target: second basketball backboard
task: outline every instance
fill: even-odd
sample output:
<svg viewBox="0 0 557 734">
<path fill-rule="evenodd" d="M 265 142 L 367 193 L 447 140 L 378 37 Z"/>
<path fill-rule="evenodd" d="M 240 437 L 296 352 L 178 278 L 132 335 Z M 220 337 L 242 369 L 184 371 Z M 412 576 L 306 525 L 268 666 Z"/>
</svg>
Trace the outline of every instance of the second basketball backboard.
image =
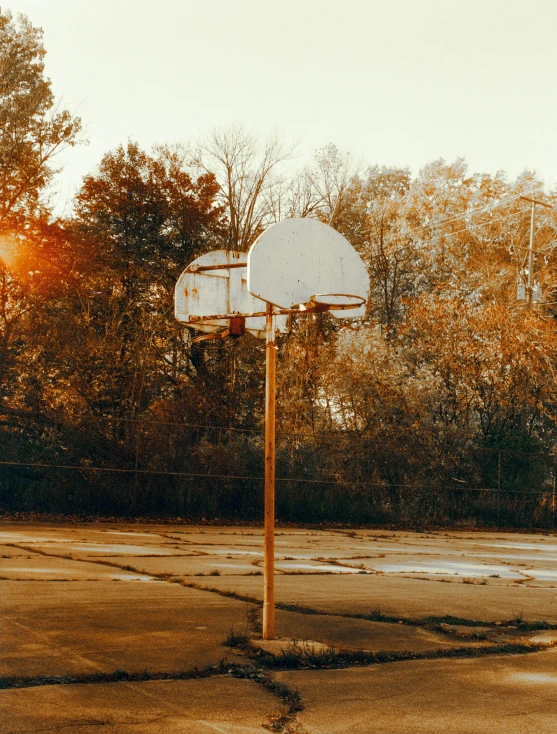
<svg viewBox="0 0 557 734">
<path fill-rule="evenodd" d="M 246 331 L 259 338 L 265 338 L 265 317 L 266 303 L 248 293 L 246 282 L 246 253 L 226 250 L 217 250 L 198 257 L 182 273 L 175 287 L 175 315 L 177 320 L 202 332 L 218 334 L 230 328 L 232 320 L 243 319 Z M 278 316 L 276 330 L 284 334 L 287 330 L 287 316 Z"/>
</svg>

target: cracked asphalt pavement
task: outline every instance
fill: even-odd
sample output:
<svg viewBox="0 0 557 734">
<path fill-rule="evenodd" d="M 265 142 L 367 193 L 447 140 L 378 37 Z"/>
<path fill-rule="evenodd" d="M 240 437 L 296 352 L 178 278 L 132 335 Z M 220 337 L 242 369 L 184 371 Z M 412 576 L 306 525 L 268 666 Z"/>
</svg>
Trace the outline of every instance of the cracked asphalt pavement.
<svg viewBox="0 0 557 734">
<path fill-rule="evenodd" d="M 7 734 L 46 732 L 201 732 L 369 733 L 428 732 L 531 734 L 557 731 L 557 604 L 557 536 L 478 532 L 332 531 L 287 528 L 277 530 L 277 637 L 287 640 L 313 641 L 331 654 L 302 660 L 259 658 L 248 645 L 223 646 L 230 632 L 256 639 L 262 594 L 262 529 L 253 527 L 207 527 L 102 523 L 72 525 L 0 523 L 0 707 L 1 731 Z M 493 654 L 489 647 L 511 653 L 518 642 L 528 654 Z M 461 649 L 476 657 L 455 657 Z"/>
</svg>

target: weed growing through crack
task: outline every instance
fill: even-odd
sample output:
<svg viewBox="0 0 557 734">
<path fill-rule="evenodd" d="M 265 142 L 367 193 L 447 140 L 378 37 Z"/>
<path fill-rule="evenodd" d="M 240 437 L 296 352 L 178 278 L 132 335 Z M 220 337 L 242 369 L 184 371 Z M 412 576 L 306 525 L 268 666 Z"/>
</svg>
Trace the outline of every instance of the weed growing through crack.
<svg viewBox="0 0 557 734">
<path fill-rule="evenodd" d="M 269 723 L 261 725 L 267 730 L 284 734 L 295 731 L 291 728 L 294 716 L 304 708 L 299 692 L 283 683 L 275 680 L 265 671 L 261 667 L 254 665 L 231 665 L 228 670 L 228 674 L 236 678 L 249 679 L 263 686 L 270 693 L 282 700 L 283 710 L 277 715 L 271 717 Z"/>
<path fill-rule="evenodd" d="M 262 629 L 261 614 L 260 608 L 247 605 L 246 611 L 246 624 L 243 632 L 236 632 L 234 626 L 226 633 L 226 637 L 222 644 L 228 647 L 246 648 L 250 646 L 250 639 L 256 636 L 261 636 Z"/>
<path fill-rule="evenodd" d="M 247 633 L 237 633 L 232 625 L 230 630 L 226 633 L 226 637 L 222 643 L 224 646 L 231 647 L 237 647 L 241 648 L 249 644 L 250 639 Z"/>
<path fill-rule="evenodd" d="M 472 577 L 466 577 L 462 579 L 462 583 L 464 584 L 477 585 L 487 585 L 487 580 L 484 578 L 480 579 Z"/>
<path fill-rule="evenodd" d="M 476 620 L 449 615 L 439 616 L 430 616 L 423 618 L 403 618 L 392 615 L 383 614 L 378 610 L 372 610 L 369 614 L 363 613 L 333 612 L 305 606 L 298 603 L 275 602 L 275 608 L 307 615 L 315 615 L 329 617 L 337 617 L 351 619 L 358 619 L 396 624 L 403 624 L 415 627 L 426 627 L 432 624 L 442 624 L 459 625 L 473 627 L 507 627 L 511 626 L 518 627 L 523 631 L 532 631 L 557 629 L 557 624 L 553 624 L 546 621 L 520 622 L 516 619 L 500 621 L 496 623 L 492 621 Z M 177 581 L 171 580 L 184 586 L 218 594 L 222 596 L 236 599 L 250 603 L 258 607 L 263 607 L 260 599 L 235 592 L 229 589 L 219 589 L 181 580 Z M 518 620 L 521 620 L 521 615 L 518 615 Z"/>
<path fill-rule="evenodd" d="M 53 685 L 89 684 L 123 682 L 139 682 L 159 680 L 188 680 L 226 674 L 228 671 L 224 661 L 216 665 L 211 665 L 201 669 L 196 666 L 190 670 L 169 672 L 150 672 L 146 670 L 142 672 L 130 672 L 120 669 L 110 673 L 99 673 L 76 675 L 54 676 L 0 676 L 0 690 L 15 688 L 26 688 Z"/>
<path fill-rule="evenodd" d="M 479 647 L 466 646 L 455 648 L 438 649 L 423 652 L 405 651 L 382 651 L 376 652 L 360 650 L 340 650 L 333 647 L 318 650 L 312 644 L 293 644 L 276 655 L 249 646 L 242 648 L 245 654 L 253 654 L 264 668 L 283 670 L 308 669 L 337 669 L 360 666 L 364 666 L 413 660 L 422 660 L 456 658 L 474 658 L 495 655 L 512 655 L 532 653 L 547 649 L 552 645 L 525 643 L 505 643 Z"/>
<path fill-rule="evenodd" d="M 298 713 L 304 709 L 299 692 L 295 689 L 292 689 L 282 683 L 265 676 L 264 687 L 272 694 L 282 699 L 284 706 L 284 711 L 277 716 L 271 718 L 269 724 L 263 724 L 263 727 L 274 732 L 281 732 L 285 734 L 290 731 L 294 731 L 290 727 L 293 717 Z"/>
</svg>

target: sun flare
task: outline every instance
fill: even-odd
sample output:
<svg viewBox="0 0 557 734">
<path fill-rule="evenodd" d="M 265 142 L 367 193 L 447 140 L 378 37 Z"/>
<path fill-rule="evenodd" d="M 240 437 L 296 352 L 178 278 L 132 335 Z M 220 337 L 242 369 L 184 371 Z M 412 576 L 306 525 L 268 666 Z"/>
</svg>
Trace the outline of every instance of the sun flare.
<svg viewBox="0 0 557 734">
<path fill-rule="evenodd" d="M 0 260 L 6 268 L 11 268 L 15 265 L 17 254 L 17 250 L 14 236 L 2 235 L 0 238 Z"/>
</svg>

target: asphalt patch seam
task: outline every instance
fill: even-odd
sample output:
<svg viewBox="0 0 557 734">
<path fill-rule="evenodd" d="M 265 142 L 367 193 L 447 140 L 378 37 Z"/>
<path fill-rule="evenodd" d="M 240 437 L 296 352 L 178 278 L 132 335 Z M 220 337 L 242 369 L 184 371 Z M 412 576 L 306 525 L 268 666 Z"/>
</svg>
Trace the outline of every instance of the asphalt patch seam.
<svg viewBox="0 0 557 734">
<path fill-rule="evenodd" d="M 416 627 L 420 627 L 450 635 L 452 631 L 441 628 L 435 629 L 431 625 L 439 625 L 448 624 L 472 627 L 487 627 L 503 631 L 506 628 L 518 628 L 523 632 L 557 629 L 557 624 L 552 624 L 545 621 L 526 622 L 520 617 L 510 620 L 505 620 L 494 622 L 455 617 L 448 615 L 437 617 L 431 616 L 424 618 L 404 618 L 391 615 L 384 615 L 378 610 L 373 611 L 369 614 L 344 612 L 331 612 L 301 605 L 281 602 L 275 602 L 275 607 L 280 610 L 304 614 L 336 617 L 381 622 L 391 624 L 402 624 Z M 90 563 L 112 567 L 185 587 L 216 594 L 226 598 L 231 598 L 258 606 L 262 606 L 263 602 L 258 598 L 240 594 L 231 590 L 225 590 L 207 586 L 194 582 L 188 582 L 172 574 L 144 572 L 128 564 L 123 565 L 103 559 L 84 559 L 47 553 L 41 550 L 32 551 L 47 557 L 60 558 L 85 563 Z M 14 543 L 6 544 L 21 550 L 32 550 L 25 546 Z"/>
<path fill-rule="evenodd" d="M 130 673 L 120 670 L 109 673 L 99 673 L 86 675 L 68 676 L 0 677 L 0 690 L 21 689 L 60 685 L 85 685 L 119 683 L 125 682 L 133 684 L 152 681 L 171 681 L 205 679 L 226 675 L 238 679 L 248 680 L 261 686 L 282 703 L 282 710 L 279 715 L 269 714 L 269 722 L 262 726 L 272 731 L 286 733 L 291 726 L 296 714 L 304 708 L 298 692 L 281 682 L 275 681 L 263 667 L 250 664 L 244 665 L 222 661 L 217 665 L 212 665 L 201 669 L 197 666 L 187 671 L 152 673 L 145 671 L 141 673 Z M 134 689 L 138 691 L 138 685 L 133 685 Z M 213 726 L 212 722 L 204 722 Z M 98 723 L 104 726 L 105 722 Z"/>
</svg>

